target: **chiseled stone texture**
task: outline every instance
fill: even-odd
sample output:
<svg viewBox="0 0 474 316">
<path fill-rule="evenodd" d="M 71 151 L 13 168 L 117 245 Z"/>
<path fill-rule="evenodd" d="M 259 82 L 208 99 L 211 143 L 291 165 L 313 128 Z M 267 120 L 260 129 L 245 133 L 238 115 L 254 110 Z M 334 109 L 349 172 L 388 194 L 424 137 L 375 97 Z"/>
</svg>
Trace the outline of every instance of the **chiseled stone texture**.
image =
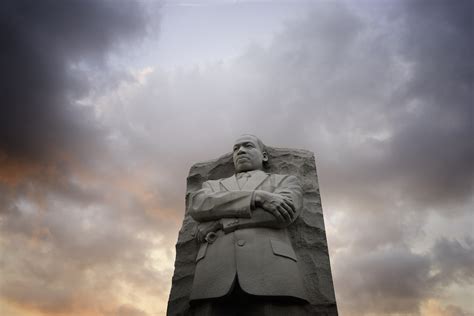
<svg viewBox="0 0 474 316">
<path fill-rule="evenodd" d="M 301 215 L 289 228 L 293 246 L 299 258 L 298 262 L 314 315 L 337 315 L 337 309 L 336 305 L 323 217 L 320 194 L 314 156 L 312 152 L 302 150 L 266 147 L 269 155 L 269 163 L 264 171 L 270 173 L 298 175 L 303 184 L 303 209 Z M 193 280 L 198 244 L 194 238 L 198 224 L 186 213 L 179 234 L 176 249 L 175 271 L 172 280 L 172 287 L 168 304 L 167 316 L 186 315 L 189 309 L 189 297 Z M 231 154 L 229 153 L 215 160 L 196 164 L 192 166 L 187 180 L 186 207 L 190 192 L 200 189 L 203 181 L 225 178 L 235 173 Z"/>
</svg>

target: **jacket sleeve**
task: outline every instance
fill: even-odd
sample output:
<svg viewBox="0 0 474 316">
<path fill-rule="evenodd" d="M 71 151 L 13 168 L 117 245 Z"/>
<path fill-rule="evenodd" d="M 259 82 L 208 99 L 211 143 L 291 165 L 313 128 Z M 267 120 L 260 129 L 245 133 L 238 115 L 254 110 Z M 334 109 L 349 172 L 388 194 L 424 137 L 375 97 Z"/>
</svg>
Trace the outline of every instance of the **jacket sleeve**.
<svg viewBox="0 0 474 316">
<path fill-rule="evenodd" d="M 193 219 L 199 222 L 203 222 L 217 220 L 223 218 L 251 218 L 251 206 L 253 191 L 214 191 L 212 187 L 208 181 L 205 181 L 201 189 L 191 194 L 188 206 L 188 212 Z"/>
<path fill-rule="evenodd" d="M 295 215 L 292 220 L 288 225 L 292 223 L 300 214 L 302 209 L 303 201 L 303 197 L 302 186 L 300 180 L 295 176 L 286 176 L 281 182 L 273 193 L 282 195 L 290 199 L 295 207 Z"/>
<path fill-rule="evenodd" d="M 272 214 L 260 208 L 253 209 L 251 218 L 240 219 L 239 221 L 231 222 L 223 227 L 224 231 L 229 232 L 237 229 L 257 227 L 280 228 L 284 228 L 292 224 L 301 213 L 303 201 L 301 184 L 298 178 L 294 176 L 285 176 L 272 193 L 279 194 L 288 198 L 291 200 L 295 208 L 295 215 L 290 221 L 284 222 L 279 222 Z"/>
</svg>

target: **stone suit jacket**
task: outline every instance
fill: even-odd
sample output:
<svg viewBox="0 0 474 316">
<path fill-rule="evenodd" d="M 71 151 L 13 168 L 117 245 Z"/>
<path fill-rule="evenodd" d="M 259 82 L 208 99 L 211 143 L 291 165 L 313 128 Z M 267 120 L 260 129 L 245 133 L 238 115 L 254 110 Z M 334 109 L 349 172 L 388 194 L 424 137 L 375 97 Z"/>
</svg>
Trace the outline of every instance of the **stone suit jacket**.
<svg viewBox="0 0 474 316">
<path fill-rule="evenodd" d="M 221 297 L 230 292 L 236 277 L 242 289 L 249 294 L 263 296 L 279 296 L 292 297 L 307 300 L 302 280 L 297 263 L 298 259 L 292 247 L 286 227 L 292 223 L 300 213 L 302 206 L 302 190 L 299 180 L 294 176 L 274 174 L 268 174 L 262 171 L 257 171 L 240 189 L 235 175 L 231 177 L 219 180 L 210 180 L 203 183 L 202 189 L 191 194 L 188 206 L 188 211 L 191 217 L 202 225 L 209 224 L 217 220 L 221 221 L 225 234 L 221 231 L 214 243 L 203 243 L 198 251 L 196 267 L 190 300 L 207 299 Z M 291 199 L 296 209 L 296 214 L 291 222 L 281 223 L 271 214 L 253 205 L 253 195 L 255 190 L 262 190 L 285 196 Z"/>
</svg>

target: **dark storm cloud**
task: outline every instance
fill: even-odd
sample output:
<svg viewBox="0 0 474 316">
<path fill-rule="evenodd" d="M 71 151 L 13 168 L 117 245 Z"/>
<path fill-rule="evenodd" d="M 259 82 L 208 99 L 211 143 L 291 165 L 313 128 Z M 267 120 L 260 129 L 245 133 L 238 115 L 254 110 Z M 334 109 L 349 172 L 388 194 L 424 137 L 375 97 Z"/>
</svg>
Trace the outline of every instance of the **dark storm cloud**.
<svg viewBox="0 0 474 316">
<path fill-rule="evenodd" d="M 344 313 L 363 315 L 368 310 L 380 314 L 390 314 L 396 311 L 400 313 L 418 313 L 421 302 L 430 298 L 439 296 L 439 289 L 457 282 L 467 284 L 474 279 L 474 250 L 472 240 L 466 240 L 465 246 L 456 240 L 442 239 L 437 241 L 431 250 L 424 254 L 418 254 L 402 246 L 380 248 L 365 253 L 361 256 L 349 256 L 340 261 L 336 267 L 338 282 L 345 285 L 337 290 L 347 301 L 342 304 Z"/>
<path fill-rule="evenodd" d="M 2 50 L 0 61 L 2 72 L 0 79 L 1 88 L 0 101 L 0 151 L 8 157 L 17 157 L 38 160 L 66 152 L 80 153 L 76 148 L 85 149 L 100 130 L 94 123 L 94 118 L 90 110 L 74 106 L 76 100 L 86 96 L 93 89 L 105 89 L 94 77 L 107 72 L 107 55 L 110 49 L 128 40 L 141 36 L 146 28 L 146 22 L 143 10 L 137 1 L 92 1 L 86 0 L 52 1 L 8 0 L 1 3 L 0 12 Z M 111 77 L 101 79 L 112 81 L 116 80 Z"/>
<path fill-rule="evenodd" d="M 473 3 L 469 1 L 452 2 L 440 1 L 405 1 L 385 12 L 389 28 L 395 36 L 385 53 L 390 55 L 386 69 L 395 63 L 405 70 L 404 80 L 392 82 L 394 88 L 378 109 L 374 108 L 365 116 L 355 116 L 362 119 L 357 125 L 366 124 L 366 131 L 377 120 L 384 122 L 388 137 L 369 139 L 356 146 L 349 144 L 341 157 L 353 156 L 352 162 L 339 162 L 329 166 L 339 171 L 324 170 L 334 198 L 347 197 L 347 207 L 364 212 L 363 218 L 348 220 L 353 222 L 343 245 L 351 244 L 349 252 L 337 255 L 335 262 L 344 263 L 336 266 L 336 289 L 346 301 L 343 311 L 349 314 L 364 314 L 369 310 L 378 314 L 401 312 L 420 313 L 420 302 L 440 295 L 452 284 L 464 286 L 474 278 L 472 240 L 468 238 L 463 242 L 442 238 L 425 254 L 418 254 L 410 250 L 413 240 L 422 239 L 427 210 L 435 210 L 443 216 L 464 216 L 472 206 L 474 172 L 473 127 L 473 69 L 471 59 L 474 52 Z M 378 55 L 366 58 L 385 58 Z M 469 236 L 470 231 L 464 231 L 465 236 Z M 447 232 L 437 231 L 442 236 Z M 349 212 L 347 216 L 358 216 Z"/>
<path fill-rule="evenodd" d="M 444 201 L 457 203 L 472 195 L 474 174 L 474 146 L 471 138 L 474 132 L 472 103 L 474 99 L 474 67 L 471 61 L 474 51 L 474 21 L 473 17 L 474 5 L 473 1 L 405 1 L 403 8 L 405 26 L 403 31 L 399 48 L 400 54 L 412 68 L 410 79 L 394 96 L 392 106 L 401 106 L 402 111 L 396 114 L 393 121 L 398 127 L 390 146 L 390 153 L 393 157 L 393 168 L 403 173 L 405 186 L 404 192 L 425 205 L 435 205 Z"/>
<path fill-rule="evenodd" d="M 336 282 L 345 286 L 337 289 L 338 293 L 347 300 L 341 306 L 343 313 L 348 313 L 352 315 L 362 315 L 368 310 L 376 314 L 383 314 L 383 311 L 395 311 L 403 313 L 411 313 L 415 312 L 421 299 L 426 296 L 429 287 L 427 281 L 431 262 L 422 256 L 416 255 L 404 248 L 392 249 L 394 248 L 366 253 L 362 256 L 350 258 L 338 272 L 335 277 L 344 277 L 343 281 L 339 278 Z"/>
<path fill-rule="evenodd" d="M 275 92 L 273 102 L 268 103 L 277 114 L 287 98 L 291 100 L 286 108 L 290 117 L 298 118 L 298 126 L 292 126 L 291 137 L 302 131 L 313 131 L 314 144 L 317 148 L 321 163 L 327 166 L 321 171 L 328 190 L 355 201 L 366 210 L 370 203 L 373 209 L 401 201 L 419 209 L 449 207 L 453 211 L 472 196 L 474 151 L 471 137 L 473 133 L 472 112 L 473 88 L 473 68 L 470 59 L 474 52 L 472 19 L 473 5 L 469 0 L 456 3 L 441 1 L 406 1 L 390 6 L 369 2 L 373 14 L 369 19 L 361 13 L 343 6 L 335 13 L 318 7 L 313 18 L 291 24 L 284 33 L 276 38 L 269 57 L 263 54 L 260 64 L 272 70 L 272 80 L 282 91 Z"/>
<path fill-rule="evenodd" d="M 403 200 L 415 202 L 418 207 L 439 207 L 443 205 L 457 205 L 472 196 L 474 148 L 471 139 L 473 133 L 472 112 L 473 88 L 473 68 L 470 59 L 474 52 L 472 13 L 474 9 L 472 1 L 449 2 L 443 1 L 407 1 L 394 10 L 400 14 L 393 22 L 396 27 L 391 30 L 399 36 L 392 51 L 387 52 L 403 62 L 408 71 L 407 80 L 399 84 L 382 106 L 381 111 L 370 113 L 359 123 L 368 124 L 377 119 L 377 114 L 382 114 L 391 132 L 391 137 L 382 141 L 367 142 L 361 149 L 374 152 L 373 157 L 359 156 L 349 168 L 360 170 L 359 177 L 372 183 L 399 189 Z M 378 158 L 377 151 L 382 153 Z"/>
<path fill-rule="evenodd" d="M 471 238 L 467 238 L 463 241 L 453 240 L 441 239 L 436 242 L 431 253 L 432 260 L 437 273 L 433 278 L 440 284 L 453 282 L 454 281 L 464 284 L 470 284 L 474 279 L 474 240 Z"/>
<path fill-rule="evenodd" d="M 148 256 L 154 249 L 162 246 L 148 213 L 154 206 L 153 198 L 141 198 L 147 189 L 138 178 L 135 182 L 123 172 L 119 176 L 111 163 L 105 166 L 101 161 L 106 153 L 106 132 L 100 125 L 91 106 L 80 104 L 81 99 L 105 93 L 131 77 L 113 66 L 110 59 L 122 53 L 146 34 L 150 21 L 144 3 L 135 1 L 91 1 L 87 0 L 49 1 L 6 1 L 0 5 L 0 37 L 2 41 L 0 87 L 0 204 L 2 253 L 7 253 L 0 262 L 2 273 L 0 280 L 2 304 L 6 303 L 21 309 L 45 313 L 87 314 L 106 313 L 125 315 L 147 315 L 131 305 L 123 305 L 122 299 L 109 289 L 124 285 L 143 289 L 152 296 L 162 298 L 166 287 L 155 284 L 166 284 L 164 277 L 150 266 L 156 263 Z M 98 312 L 97 305 L 104 309 Z"/>
</svg>

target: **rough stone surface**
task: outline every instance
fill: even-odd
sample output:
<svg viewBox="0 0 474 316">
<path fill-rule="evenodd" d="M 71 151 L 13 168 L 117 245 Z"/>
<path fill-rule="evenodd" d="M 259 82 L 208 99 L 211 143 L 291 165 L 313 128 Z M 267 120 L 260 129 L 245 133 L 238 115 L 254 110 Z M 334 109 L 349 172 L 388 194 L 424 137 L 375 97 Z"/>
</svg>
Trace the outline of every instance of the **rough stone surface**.
<svg viewBox="0 0 474 316">
<path fill-rule="evenodd" d="M 293 246 L 299 258 L 299 268 L 303 276 L 307 293 L 309 297 L 313 314 L 330 316 L 337 315 L 337 310 L 332 279 L 326 236 L 314 155 L 310 151 L 267 147 L 269 162 L 264 172 L 295 175 L 299 177 L 303 184 L 303 209 L 301 215 L 289 228 Z M 198 244 L 194 238 L 196 233 L 197 223 L 186 213 L 179 234 L 176 249 L 175 271 L 172 280 L 172 287 L 168 304 L 167 315 L 187 315 L 189 308 L 189 297 L 193 280 Z M 196 164 L 192 166 L 187 179 L 186 204 L 190 193 L 199 189 L 204 181 L 225 178 L 235 173 L 231 154 L 229 153 L 215 160 Z"/>
</svg>

